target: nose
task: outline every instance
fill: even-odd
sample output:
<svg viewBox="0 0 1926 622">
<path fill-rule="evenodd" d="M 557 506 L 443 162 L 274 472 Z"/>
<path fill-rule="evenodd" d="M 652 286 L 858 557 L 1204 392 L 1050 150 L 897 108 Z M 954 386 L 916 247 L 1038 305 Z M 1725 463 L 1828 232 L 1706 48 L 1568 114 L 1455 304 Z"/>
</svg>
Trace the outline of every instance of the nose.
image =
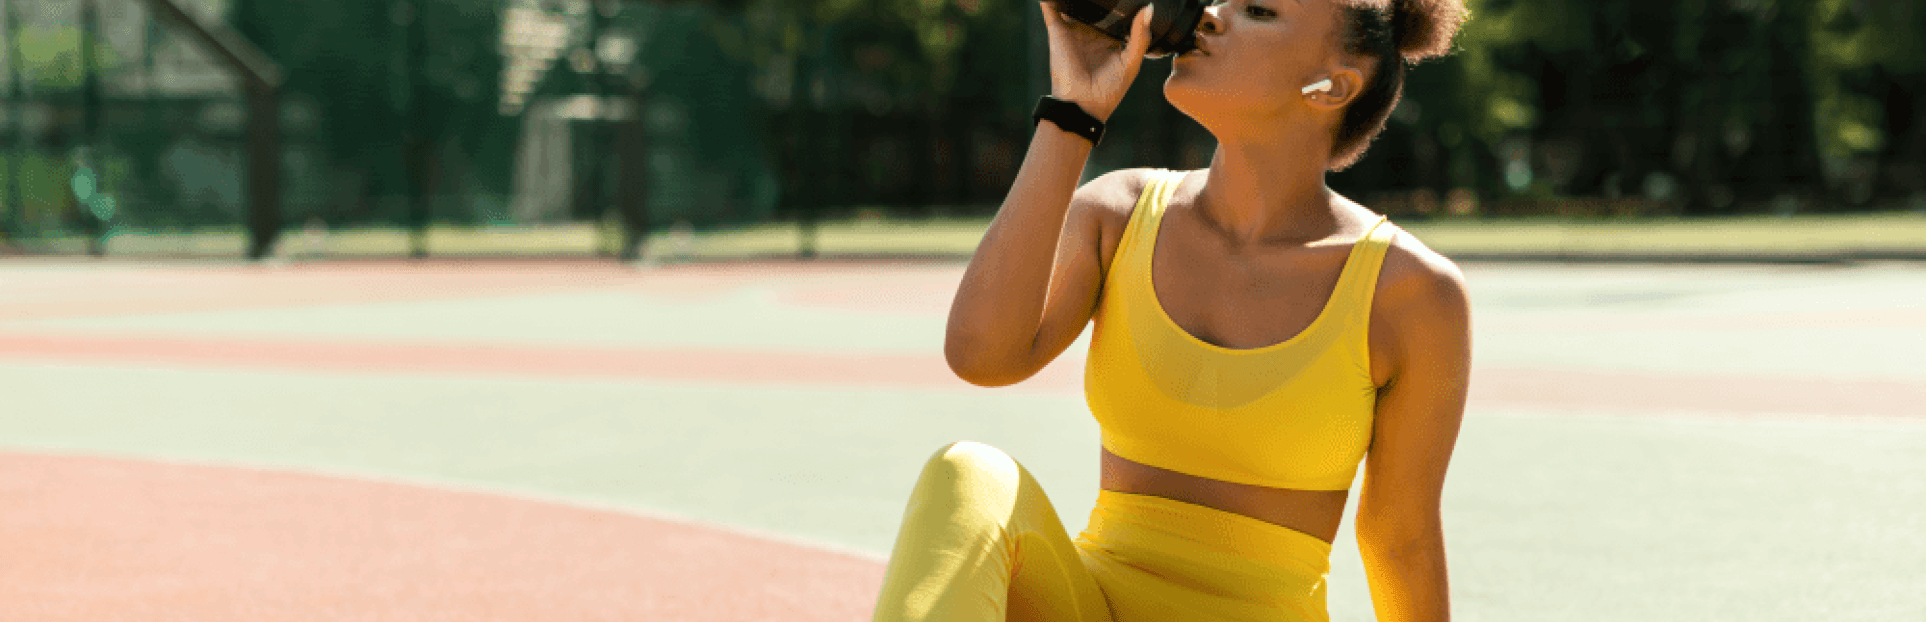
<svg viewBox="0 0 1926 622">
<path fill-rule="evenodd" d="M 1205 8 L 1198 24 L 1197 29 L 1200 34 L 1215 35 L 1222 34 L 1222 23 L 1218 13 L 1222 3 L 1213 2 Z"/>
</svg>

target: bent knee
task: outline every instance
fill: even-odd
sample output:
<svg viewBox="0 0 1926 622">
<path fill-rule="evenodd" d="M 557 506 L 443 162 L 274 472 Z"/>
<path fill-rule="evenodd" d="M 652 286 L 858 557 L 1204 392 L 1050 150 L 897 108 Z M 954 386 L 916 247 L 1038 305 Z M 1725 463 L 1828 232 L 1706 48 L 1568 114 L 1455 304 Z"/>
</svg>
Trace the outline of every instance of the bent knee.
<svg viewBox="0 0 1926 622">
<path fill-rule="evenodd" d="M 1015 482 L 1023 468 L 1007 453 L 993 446 L 976 441 L 960 440 L 946 445 L 933 454 L 925 466 L 925 471 L 960 476 L 967 475 L 988 475 Z"/>
</svg>

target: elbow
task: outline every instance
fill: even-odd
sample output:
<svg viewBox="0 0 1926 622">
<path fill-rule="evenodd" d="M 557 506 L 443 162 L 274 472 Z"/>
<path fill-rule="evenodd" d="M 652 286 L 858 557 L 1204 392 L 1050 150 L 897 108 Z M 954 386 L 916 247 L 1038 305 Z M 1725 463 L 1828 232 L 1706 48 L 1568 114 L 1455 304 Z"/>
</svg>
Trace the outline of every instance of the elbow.
<svg viewBox="0 0 1926 622">
<path fill-rule="evenodd" d="M 1438 521 L 1414 517 L 1402 517 L 1402 520 L 1384 517 L 1372 520 L 1361 517 L 1356 524 L 1356 536 L 1361 554 L 1367 557 L 1386 560 L 1404 559 L 1441 550 L 1443 546 L 1442 528 Z"/>
<path fill-rule="evenodd" d="M 1034 372 L 1024 373 L 1021 365 L 1015 365 L 1001 357 L 992 356 L 981 348 L 973 347 L 961 340 L 952 338 L 946 342 L 945 351 L 946 362 L 953 374 L 964 381 L 977 386 L 989 388 L 1013 385 L 1028 378 Z"/>
<path fill-rule="evenodd" d="M 1395 562 L 1409 559 L 1430 550 L 1441 547 L 1441 539 L 1427 538 L 1420 534 L 1388 534 L 1359 531 L 1357 537 L 1360 554 L 1367 559 Z"/>
</svg>

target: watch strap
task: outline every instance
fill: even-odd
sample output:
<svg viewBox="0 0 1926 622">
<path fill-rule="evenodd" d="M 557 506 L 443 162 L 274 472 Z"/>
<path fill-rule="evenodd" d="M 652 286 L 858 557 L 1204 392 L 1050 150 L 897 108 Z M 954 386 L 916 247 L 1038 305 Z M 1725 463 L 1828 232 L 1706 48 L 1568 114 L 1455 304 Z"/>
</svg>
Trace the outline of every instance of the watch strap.
<svg viewBox="0 0 1926 622">
<path fill-rule="evenodd" d="M 1040 98 L 1032 114 L 1033 122 L 1038 123 L 1044 120 L 1049 120 L 1062 129 L 1086 138 L 1094 145 L 1100 142 L 1105 130 L 1105 124 L 1086 112 L 1077 104 L 1047 95 Z"/>
</svg>

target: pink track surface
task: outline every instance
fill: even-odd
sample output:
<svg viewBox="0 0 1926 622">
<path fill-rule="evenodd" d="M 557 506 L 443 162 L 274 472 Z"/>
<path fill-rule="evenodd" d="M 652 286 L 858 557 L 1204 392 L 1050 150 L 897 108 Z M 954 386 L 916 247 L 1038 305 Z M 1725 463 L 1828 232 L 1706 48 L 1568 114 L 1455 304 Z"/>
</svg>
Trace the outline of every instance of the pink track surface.
<svg viewBox="0 0 1926 622">
<path fill-rule="evenodd" d="M 881 580 L 881 567 L 873 561 L 673 522 L 489 495 L 291 473 L 82 457 L 0 454 L 0 597 L 0 619 L 37 621 L 190 620 L 205 622 L 552 620 L 850 621 L 867 618 Z"/>
</svg>

